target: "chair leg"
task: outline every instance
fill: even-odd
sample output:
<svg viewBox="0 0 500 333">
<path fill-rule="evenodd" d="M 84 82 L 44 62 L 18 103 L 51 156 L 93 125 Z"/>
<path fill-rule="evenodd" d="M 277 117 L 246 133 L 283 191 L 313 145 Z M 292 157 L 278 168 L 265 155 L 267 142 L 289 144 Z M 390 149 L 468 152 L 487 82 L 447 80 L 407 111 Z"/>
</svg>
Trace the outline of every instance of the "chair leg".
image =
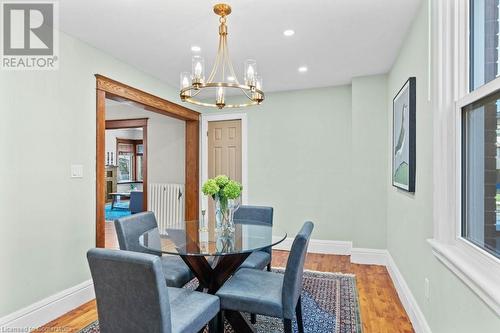
<svg viewBox="0 0 500 333">
<path fill-rule="evenodd" d="M 270 272 L 271 272 L 271 264 L 270 262 L 267 266 L 267 271 Z"/>
<path fill-rule="evenodd" d="M 292 321 L 289 319 L 285 319 L 283 320 L 284 326 L 284 333 L 292 333 Z"/>
<path fill-rule="evenodd" d="M 296 311 L 297 323 L 299 333 L 304 333 L 303 319 L 302 312 L 301 297 L 299 297 L 296 307 Z"/>
<path fill-rule="evenodd" d="M 208 332 L 211 333 L 217 333 L 219 329 L 219 312 L 209 323 L 208 328 Z"/>
<path fill-rule="evenodd" d="M 254 324 L 256 323 L 256 315 L 255 313 L 251 313 L 251 323 Z"/>
<path fill-rule="evenodd" d="M 219 333 L 224 333 L 225 321 L 224 317 L 224 313 L 223 310 L 220 310 L 217 316 L 217 328 L 216 332 Z"/>
</svg>

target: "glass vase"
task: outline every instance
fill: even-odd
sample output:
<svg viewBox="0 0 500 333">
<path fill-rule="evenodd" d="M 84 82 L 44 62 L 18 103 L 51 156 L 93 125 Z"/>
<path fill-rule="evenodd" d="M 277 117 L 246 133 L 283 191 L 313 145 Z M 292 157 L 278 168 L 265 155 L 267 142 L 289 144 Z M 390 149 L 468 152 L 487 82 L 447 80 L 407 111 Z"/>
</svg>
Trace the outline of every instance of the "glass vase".
<svg viewBox="0 0 500 333">
<path fill-rule="evenodd" d="M 216 248 L 217 252 L 222 253 L 232 253 L 234 250 L 235 240 L 234 236 L 234 232 L 225 231 L 216 235 Z"/>
<path fill-rule="evenodd" d="M 225 200 L 227 201 L 221 200 L 218 196 L 215 199 L 215 209 L 216 227 L 216 231 L 221 234 L 234 232 L 235 228 L 234 227 L 234 221 L 233 217 L 235 212 L 239 206 L 239 200 Z"/>
</svg>

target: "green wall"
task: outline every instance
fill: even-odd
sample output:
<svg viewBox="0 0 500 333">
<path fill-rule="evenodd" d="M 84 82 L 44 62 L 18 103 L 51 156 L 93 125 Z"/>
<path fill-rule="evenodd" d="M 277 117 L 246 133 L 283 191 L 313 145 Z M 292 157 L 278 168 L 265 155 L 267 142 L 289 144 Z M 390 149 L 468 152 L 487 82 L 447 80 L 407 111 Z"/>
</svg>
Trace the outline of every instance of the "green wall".
<svg viewBox="0 0 500 333">
<path fill-rule="evenodd" d="M 394 188 L 387 182 L 387 247 L 420 306 L 433 332 L 438 333 L 468 333 L 475 332 L 492 333 L 500 331 L 500 318 L 451 272 L 434 257 L 426 240 L 433 237 L 432 157 L 433 137 L 433 122 L 431 105 L 428 99 L 428 13 L 427 0 L 423 4 L 407 36 L 396 61 L 388 76 L 388 93 L 387 100 L 390 102 L 409 76 L 417 77 L 416 192 L 413 196 Z M 392 118 L 392 110 L 389 102 L 387 136 L 391 138 Z M 424 295 L 424 278 L 430 280 L 430 296 L 427 300 Z M 389 158 L 388 176 L 390 180 L 390 156 Z M 391 145 L 389 138 L 387 145 Z"/>
<path fill-rule="evenodd" d="M 265 103 L 258 109 L 248 111 L 248 162 L 249 203 L 271 205 L 275 210 L 275 220 L 277 229 L 293 237 L 305 220 L 313 220 L 316 224 L 313 237 L 321 239 L 352 240 L 352 226 L 350 222 L 351 146 L 351 90 L 349 86 L 270 94 Z"/>
<path fill-rule="evenodd" d="M 350 220 L 353 226 L 352 238 L 354 247 L 386 249 L 386 232 L 387 202 L 386 185 L 388 180 L 386 173 L 388 166 L 387 156 L 389 152 L 387 144 L 387 85 L 387 79 L 385 75 L 353 78 L 352 85 L 352 177 L 353 182 L 350 187 L 352 194 L 352 202 L 350 206 L 351 213 Z"/>
<path fill-rule="evenodd" d="M 260 106 L 246 110 L 248 121 L 248 162 L 249 204 L 270 205 L 274 207 L 276 234 L 286 232 L 292 238 L 306 219 L 315 222 L 314 239 L 327 240 L 353 241 L 353 246 L 386 249 L 386 177 L 387 163 L 386 130 L 387 126 L 386 75 L 353 79 L 352 85 L 267 94 L 265 103 Z"/>
<path fill-rule="evenodd" d="M 0 75 L 0 142 L 5 150 L 0 161 L 0 222 L 1 226 L 0 239 L 0 317 L 89 279 L 90 275 L 85 255 L 86 251 L 95 245 L 95 118 L 95 73 L 99 73 L 171 100 L 176 100 L 178 92 L 159 81 L 61 32 L 60 37 L 60 68 L 56 71 L 2 71 Z M 70 164 L 82 164 L 84 168 L 84 179 L 70 179 Z"/>
</svg>

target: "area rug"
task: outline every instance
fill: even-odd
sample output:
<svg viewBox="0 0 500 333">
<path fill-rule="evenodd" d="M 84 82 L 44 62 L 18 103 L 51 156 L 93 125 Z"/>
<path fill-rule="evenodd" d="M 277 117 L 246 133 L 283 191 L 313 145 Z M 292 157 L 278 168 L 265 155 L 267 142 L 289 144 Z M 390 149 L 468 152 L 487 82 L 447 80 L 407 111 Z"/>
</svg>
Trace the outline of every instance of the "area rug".
<svg viewBox="0 0 500 333">
<path fill-rule="evenodd" d="M 114 207 L 114 209 L 111 209 L 111 203 L 106 204 L 105 207 L 105 220 L 107 221 L 111 221 L 111 222 L 117 219 L 122 217 L 131 215 L 131 213 L 129 209 L 129 201 L 126 201 L 122 202 L 117 202 Z"/>
<path fill-rule="evenodd" d="M 306 333 L 362 333 L 359 305 L 355 276 L 349 274 L 314 272 L 316 271 L 304 271 L 302 298 L 304 327 Z M 255 327 L 258 333 L 279 333 L 283 332 L 283 325 L 281 320 L 258 315 Z M 99 333 L 99 328 L 97 320 L 79 332 L 82 333 Z M 226 322 L 225 329 L 225 333 L 234 333 L 230 325 Z M 197 287 L 197 282 L 191 282 L 187 287 L 191 289 Z M 284 269 L 274 269 L 275 272 L 284 273 Z M 294 332 L 298 332 L 295 320 L 294 322 Z M 207 328 L 204 332 L 208 332 Z"/>
</svg>

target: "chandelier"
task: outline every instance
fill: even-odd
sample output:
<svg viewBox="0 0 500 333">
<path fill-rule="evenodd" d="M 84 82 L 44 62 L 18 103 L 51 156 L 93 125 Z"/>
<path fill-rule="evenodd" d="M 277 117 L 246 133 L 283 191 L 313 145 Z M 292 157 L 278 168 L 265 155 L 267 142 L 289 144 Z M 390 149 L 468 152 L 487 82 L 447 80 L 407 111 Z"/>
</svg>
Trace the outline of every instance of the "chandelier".
<svg viewBox="0 0 500 333">
<path fill-rule="evenodd" d="M 214 65 L 207 79 L 205 76 L 205 67 L 204 60 L 199 54 L 192 57 L 192 72 L 182 72 L 180 76 L 180 96 L 182 101 L 188 102 L 199 106 L 214 107 L 219 109 L 228 108 L 235 108 L 251 106 L 261 104 L 265 97 L 262 88 L 262 78 L 258 75 L 256 61 L 250 59 L 245 61 L 244 66 L 244 82 L 240 83 L 235 73 L 229 54 L 227 40 L 228 31 L 226 23 L 227 17 L 231 12 L 231 7 L 226 4 L 216 4 L 213 9 L 216 14 L 220 16 L 219 20 L 220 24 L 219 29 L 219 42 L 218 49 Z M 228 93 L 231 89 L 236 93 Z M 201 94 L 206 91 L 208 94 Z"/>
</svg>

